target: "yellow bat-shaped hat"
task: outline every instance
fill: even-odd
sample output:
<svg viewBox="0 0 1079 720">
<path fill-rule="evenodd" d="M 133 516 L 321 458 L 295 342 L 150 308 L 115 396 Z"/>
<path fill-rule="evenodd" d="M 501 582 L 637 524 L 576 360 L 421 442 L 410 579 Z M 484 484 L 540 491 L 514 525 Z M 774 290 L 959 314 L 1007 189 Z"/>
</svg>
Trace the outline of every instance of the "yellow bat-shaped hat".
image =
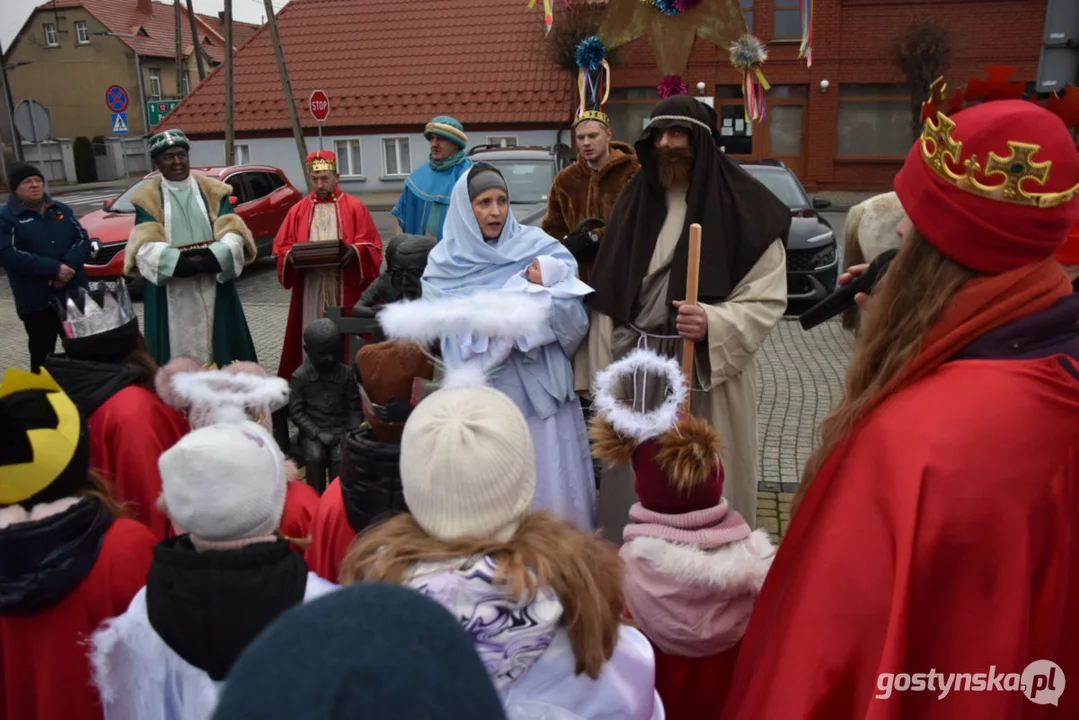
<svg viewBox="0 0 1079 720">
<path fill-rule="evenodd" d="M 36 495 L 70 470 L 85 475 L 85 468 L 72 467 L 72 459 L 86 455 L 86 439 L 82 438 L 83 424 L 76 406 L 44 368 L 38 375 L 15 369 L 7 369 L 0 388 L 0 506 L 22 502 Z"/>
</svg>

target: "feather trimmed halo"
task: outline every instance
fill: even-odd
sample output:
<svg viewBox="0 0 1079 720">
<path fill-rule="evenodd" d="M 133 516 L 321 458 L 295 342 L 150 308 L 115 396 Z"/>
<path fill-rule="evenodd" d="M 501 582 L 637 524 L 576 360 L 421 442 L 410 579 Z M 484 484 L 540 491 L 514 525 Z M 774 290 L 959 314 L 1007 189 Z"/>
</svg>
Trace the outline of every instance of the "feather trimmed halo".
<svg viewBox="0 0 1079 720">
<path fill-rule="evenodd" d="M 230 372 L 226 370 L 201 370 L 192 372 L 178 372 L 171 377 L 171 388 L 173 395 L 188 407 L 197 406 L 210 409 L 214 422 L 240 422 L 249 419 L 245 411 L 249 408 L 268 407 L 272 410 L 284 406 L 288 399 L 289 389 L 287 381 L 279 377 L 267 377 L 248 372 Z"/>
<path fill-rule="evenodd" d="M 678 421 L 679 410 L 689 393 L 677 359 L 664 357 L 650 350 L 635 349 L 625 357 L 595 375 L 593 383 L 593 401 L 597 416 L 602 417 L 617 434 L 640 443 L 663 434 L 675 426 Z M 667 392 L 663 403 L 651 411 L 640 412 L 625 406 L 616 399 L 614 392 L 616 383 L 625 376 L 634 376 L 639 371 L 650 372 L 664 376 L 667 382 Z"/>
<path fill-rule="evenodd" d="M 548 318 L 548 307 L 543 300 L 518 292 L 490 291 L 466 297 L 450 297 L 435 299 L 404 300 L 386 305 L 378 312 L 377 319 L 388 338 L 411 341 L 422 345 L 437 342 L 443 338 L 473 334 L 493 338 L 512 338 L 540 334 Z"/>
</svg>

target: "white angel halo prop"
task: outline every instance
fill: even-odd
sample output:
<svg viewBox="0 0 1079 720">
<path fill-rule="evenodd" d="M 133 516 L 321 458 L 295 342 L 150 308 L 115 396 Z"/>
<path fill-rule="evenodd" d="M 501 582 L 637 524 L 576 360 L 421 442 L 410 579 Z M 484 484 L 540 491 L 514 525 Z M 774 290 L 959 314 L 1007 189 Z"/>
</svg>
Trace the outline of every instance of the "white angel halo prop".
<svg viewBox="0 0 1079 720">
<path fill-rule="evenodd" d="M 247 419 L 243 412 L 245 408 L 268 406 L 272 413 L 287 403 L 289 391 L 287 380 L 277 377 L 265 377 L 249 373 L 230 373 L 223 370 L 201 370 L 201 371 L 177 373 L 171 380 L 175 393 L 189 403 L 212 407 L 218 415 L 234 415 L 236 420 Z"/>
<path fill-rule="evenodd" d="M 637 348 L 621 359 L 596 374 L 593 380 L 593 401 L 597 416 L 601 416 L 621 435 L 641 443 L 664 434 L 676 425 L 680 408 L 687 396 L 688 391 L 680 365 L 676 359 L 664 357 L 649 349 Z M 663 403 L 651 411 L 643 412 L 624 406 L 615 398 L 614 389 L 618 380 L 627 375 L 634 376 L 638 371 L 651 372 L 664 376 L 667 381 L 667 392 Z"/>
</svg>

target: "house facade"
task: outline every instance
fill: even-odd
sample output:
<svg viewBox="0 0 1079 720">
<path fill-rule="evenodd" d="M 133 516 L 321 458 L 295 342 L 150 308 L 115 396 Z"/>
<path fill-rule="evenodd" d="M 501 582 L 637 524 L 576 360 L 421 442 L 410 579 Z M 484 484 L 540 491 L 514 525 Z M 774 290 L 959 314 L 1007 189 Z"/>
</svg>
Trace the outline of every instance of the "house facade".
<svg viewBox="0 0 1079 720">
<path fill-rule="evenodd" d="M 557 67 L 545 51 L 542 15 L 522 2 L 482 14 L 480 0 L 442 0 L 435 14 L 395 0 L 345 4 L 333 0 L 307 0 L 288 4 L 277 17 L 307 149 L 318 149 L 317 125 L 308 112 L 307 99 L 315 88 L 328 93 L 332 110 L 323 130 L 323 147 L 338 150 L 345 189 L 354 192 L 399 191 L 408 172 L 427 160 L 427 145 L 420 132 L 433 115 L 450 114 L 464 122 L 472 144 L 546 145 L 571 142 L 570 123 L 577 101 L 575 76 Z M 768 46 L 769 57 L 763 69 L 770 85 L 765 123 L 745 122 L 740 73 L 731 65 L 726 50 L 698 37 L 683 78 L 691 93 L 716 107 L 725 152 L 741 160 L 780 159 L 799 175 L 808 190 L 887 190 L 912 142 L 910 91 L 890 55 L 891 40 L 917 18 L 935 18 L 951 29 L 951 61 L 945 77 L 953 87 L 983 74 L 987 65 L 1015 66 L 1015 81 L 1032 84 L 1037 76 L 1048 2 L 1044 0 L 813 0 L 813 65 L 797 57 L 801 38 L 799 0 L 728 0 L 740 4 L 747 27 Z M 264 28 L 237 55 L 235 73 L 237 160 L 281 166 L 297 186 L 304 186 L 302 166 L 293 140 L 269 34 Z M 618 50 L 607 108 L 616 140 L 635 141 L 658 97 L 656 85 L 662 79 L 646 36 Z M 224 85 L 219 73 L 208 79 L 167 117 L 162 126 L 183 128 L 194 141 L 193 158 L 201 165 L 224 163 Z"/>
<path fill-rule="evenodd" d="M 106 90 L 113 84 L 126 88 L 130 101 L 125 113 L 129 138 L 144 135 L 134 51 L 137 45 L 147 102 L 176 100 L 190 92 L 200 82 L 185 2 L 181 2 L 182 73 L 179 88 L 177 84 L 174 5 L 148 0 L 54 0 L 36 8 L 4 55 L 13 104 L 31 98 L 48 108 L 54 138 L 107 137 L 114 135 L 113 117 L 105 101 Z M 224 59 L 224 37 L 219 18 L 196 15 L 197 42 L 203 54 L 205 72 L 210 73 Z M 256 26 L 235 23 L 235 47 L 254 32 Z M 104 34 L 138 35 L 137 39 Z"/>
</svg>

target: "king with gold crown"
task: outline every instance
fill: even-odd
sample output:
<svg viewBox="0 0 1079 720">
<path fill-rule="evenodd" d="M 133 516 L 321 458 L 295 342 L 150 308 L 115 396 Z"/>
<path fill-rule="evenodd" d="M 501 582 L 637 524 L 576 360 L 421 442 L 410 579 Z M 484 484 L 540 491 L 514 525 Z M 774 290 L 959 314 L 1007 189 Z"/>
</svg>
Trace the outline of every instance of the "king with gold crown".
<svg viewBox="0 0 1079 720">
<path fill-rule="evenodd" d="M 371 215 L 363 203 L 340 188 L 336 154 L 328 151 L 316 151 L 307 155 L 306 168 L 313 192 L 289 210 L 275 238 L 273 249 L 279 282 L 292 292 L 286 331 L 278 374 L 287 380 L 303 361 L 303 329 L 314 320 L 324 317 L 327 306 L 343 306 L 347 312 L 355 306 L 364 290 L 378 277 L 383 257 L 382 241 Z M 296 262 L 295 251 L 300 244 L 340 241 L 343 256 L 339 265 L 312 267 Z"/>
</svg>

